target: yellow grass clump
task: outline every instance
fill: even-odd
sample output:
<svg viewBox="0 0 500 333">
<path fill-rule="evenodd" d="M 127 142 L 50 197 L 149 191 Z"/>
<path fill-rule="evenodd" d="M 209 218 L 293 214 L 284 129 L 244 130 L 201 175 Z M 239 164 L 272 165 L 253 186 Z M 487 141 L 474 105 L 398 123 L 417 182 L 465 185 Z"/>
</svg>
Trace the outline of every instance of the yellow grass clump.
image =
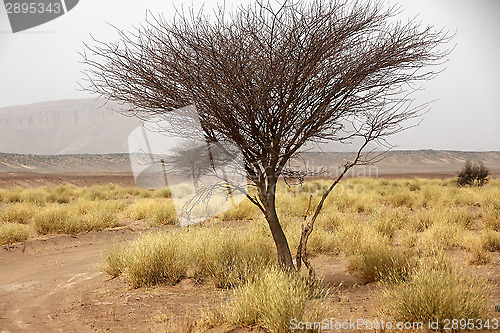
<svg viewBox="0 0 500 333">
<path fill-rule="evenodd" d="M 0 223 L 0 245 L 10 244 L 11 243 L 22 242 L 27 240 L 29 236 L 29 230 L 27 226 L 15 223 Z"/>
<path fill-rule="evenodd" d="M 491 291 L 487 279 L 478 277 L 461 271 L 453 267 L 450 263 L 442 262 L 442 257 L 437 257 L 420 263 L 418 267 L 406 281 L 386 284 L 382 291 L 382 301 L 384 305 L 381 309 L 382 314 L 398 322 L 422 322 L 424 327 L 428 327 L 428 323 L 438 321 L 438 330 L 445 330 L 446 320 L 456 319 L 469 319 L 486 321 L 488 317 L 487 305 L 489 295 Z M 455 328 L 455 330 L 467 329 L 467 320 L 465 320 L 465 326 Z"/>
</svg>

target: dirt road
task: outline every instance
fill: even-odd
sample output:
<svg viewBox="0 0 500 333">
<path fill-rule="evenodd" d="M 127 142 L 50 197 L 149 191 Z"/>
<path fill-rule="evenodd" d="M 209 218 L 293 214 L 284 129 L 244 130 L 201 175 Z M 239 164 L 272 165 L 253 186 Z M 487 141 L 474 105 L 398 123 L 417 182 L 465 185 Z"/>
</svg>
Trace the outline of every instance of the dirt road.
<svg viewBox="0 0 500 333">
<path fill-rule="evenodd" d="M 0 248 L 0 333 L 17 332 L 147 332 L 155 330 L 160 326 L 177 326 L 189 316 L 188 309 L 201 308 L 221 292 L 211 287 L 195 287 L 191 280 L 187 279 L 175 286 L 162 286 L 154 288 L 131 289 L 121 278 L 111 279 L 105 274 L 101 273 L 99 267 L 102 263 L 102 251 L 114 241 L 123 241 L 133 238 L 145 228 L 141 226 L 130 226 L 122 228 L 92 233 L 81 234 L 76 236 L 60 235 L 29 240 L 23 253 L 23 243 Z"/>
</svg>

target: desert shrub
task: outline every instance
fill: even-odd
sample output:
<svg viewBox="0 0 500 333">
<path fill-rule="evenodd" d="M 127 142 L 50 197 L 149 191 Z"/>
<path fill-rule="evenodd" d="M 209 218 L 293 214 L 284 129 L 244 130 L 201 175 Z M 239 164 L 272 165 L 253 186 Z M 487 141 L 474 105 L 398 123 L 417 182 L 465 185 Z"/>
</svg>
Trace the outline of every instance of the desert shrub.
<svg viewBox="0 0 500 333">
<path fill-rule="evenodd" d="M 411 192 L 407 191 L 397 191 L 397 192 L 392 194 L 392 195 L 386 197 L 386 199 L 391 206 L 396 207 L 411 207 L 415 204 L 415 199 Z"/>
<path fill-rule="evenodd" d="M 479 213 L 465 208 L 459 209 L 461 208 L 456 208 L 443 211 L 444 215 L 445 215 L 444 219 L 452 223 L 455 223 L 464 228 L 470 229 L 474 226 L 475 222 L 479 217 Z"/>
<path fill-rule="evenodd" d="M 69 210 L 67 206 L 51 206 L 43 209 L 38 212 L 33 218 L 35 231 L 39 234 L 60 233 L 75 233 L 76 217 L 71 210 Z"/>
<path fill-rule="evenodd" d="M 289 217 L 302 217 L 307 210 L 309 205 L 309 200 L 310 196 L 302 194 L 296 196 L 292 196 L 291 194 L 284 193 L 277 196 L 276 201 L 276 206 L 278 214 L 283 220 Z M 315 199 L 313 195 L 313 200 Z"/>
<path fill-rule="evenodd" d="M 242 232 L 238 233 L 231 229 L 193 228 L 174 231 L 167 233 L 148 234 L 127 245 L 115 245 L 105 252 L 104 256 L 106 264 L 103 270 L 111 275 L 115 276 L 124 273 L 130 284 L 135 287 L 163 282 L 174 283 L 181 276 L 179 272 L 189 269 L 197 279 L 209 278 L 218 287 L 227 288 L 239 285 L 260 270 L 275 265 L 275 250 L 268 238 L 253 231 Z M 160 259 L 167 255 L 171 256 L 173 260 Z M 156 255 L 160 256 L 157 260 L 152 257 Z M 165 242 L 165 248 L 160 245 Z"/>
<path fill-rule="evenodd" d="M 245 200 L 239 203 L 239 204 L 225 212 L 221 216 L 222 221 L 242 220 L 252 220 L 256 215 L 261 214 L 256 206 L 248 200 Z"/>
<path fill-rule="evenodd" d="M 61 233 L 74 234 L 81 232 L 95 231 L 100 230 L 118 225 L 118 221 L 115 211 L 116 208 L 112 202 L 97 202 L 93 203 L 79 204 L 74 206 L 60 205 L 55 205 L 44 208 L 34 215 L 33 219 L 35 231 L 39 234 Z"/>
<path fill-rule="evenodd" d="M 101 268 L 102 271 L 112 276 L 112 277 L 116 277 L 123 273 L 127 264 L 127 254 L 126 249 L 123 245 L 118 243 L 114 243 L 113 245 L 107 248 L 103 251 L 103 255 L 105 263 Z"/>
<path fill-rule="evenodd" d="M 285 272 L 276 268 L 268 268 L 256 275 L 246 283 L 237 288 L 232 299 L 220 311 L 218 316 L 211 316 L 221 321 L 242 327 L 251 327 L 258 326 L 266 332 L 293 332 L 293 319 L 301 322 L 318 322 L 325 315 L 327 307 L 324 301 L 329 294 L 329 290 L 309 284 L 306 279 L 297 274 Z M 308 332 L 319 331 L 319 327 L 304 330 Z"/>
<path fill-rule="evenodd" d="M 125 216 L 135 220 L 149 220 L 151 224 L 158 225 L 168 224 L 173 225 L 178 223 L 178 222 L 174 205 L 171 200 L 163 199 L 138 199 L 133 204 L 128 207 L 124 213 Z"/>
<path fill-rule="evenodd" d="M 433 186 L 426 184 L 421 186 L 421 190 L 417 194 L 417 200 L 415 206 L 426 208 L 430 207 L 435 206 L 441 202 L 443 195 L 443 189 L 438 186 Z"/>
<path fill-rule="evenodd" d="M 444 222 L 441 220 L 435 223 L 419 235 L 416 246 L 420 255 L 434 255 L 443 250 L 448 250 L 461 245 L 463 236 L 463 229 L 459 226 L 455 224 Z"/>
<path fill-rule="evenodd" d="M 441 330 L 443 330 L 443 320 L 448 319 L 487 319 L 487 298 L 491 291 L 487 280 L 455 269 L 448 263 L 443 263 L 433 259 L 433 261 L 423 261 L 408 280 L 397 283 L 387 283 L 382 290 L 383 305 L 381 312 L 395 321 L 404 322 L 423 322 L 425 328 L 429 321 L 439 320 Z"/>
<path fill-rule="evenodd" d="M 21 242 L 26 241 L 29 237 L 29 230 L 27 226 L 14 223 L 0 223 L 0 245 L 3 245 L 17 242 Z"/>
<path fill-rule="evenodd" d="M 27 203 L 15 203 L 2 208 L 0 211 L 0 222 L 5 222 L 25 224 L 29 222 L 33 215 L 35 211 L 35 207 L 31 204 Z"/>
<path fill-rule="evenodd" d="M 482 216 L 484 220 L 486 227 L 490 228 L 496 231 L 500 231 L 500 202 L 495 201 L 493 202 L 489 202 L 486 206 L 485 204 L 484 210 Z"/>
<path fill-rule="evenodd" d="M 110 197 L 105 188 L 100 186 L 94 186 L 88 189 L 87 189 L 84 195 L 85 199 L 90 201 L 105 200 L 109 199 Z"/>
<path fill-rule="evenodd" d="M 65 204 L 70 202 L 71 201 L 71 197 L 70 196 L 63 193 L 57 194 L 59 193 L 51 192 L 53 193 L 49 193 L 46 197 L 46 201 L 49 203 L 52 203 Z"/>
<path fill-rule="evenodd" d="M 155 191 L 153 194 L 153 198 L 171 198 L 171 192 L 169 188 L 163 188 L 165 189 L 160 189 Z"/>
<path fill-rule="evenodd" d="M 162 232 L 143 235 L 134 241 L 127 248 L 122 248 L 115 246 L 105 254 L 106 265 L 105 271 L 115 276 L 121 273 L 125 274 L 128 282 L 133 288 L 145 286 L 149 286 L 161 283 L 176 284 L 187 272 L 186 246 L 182 244 L 184 239 L 178 232 L 164 233 Z"/>
<path fill-rule="evenodd" d="M 481 163 L 474 163 L 470 161 L 466 161 L 462 169 L 458 172 L 456 181 L 459 186 L 484 186 L 488 182 L 489 170 Z"/>
<path fill-rule="evenodd" d="M 212 280 L 217 287 L 224 288 L 229 288 L 240 284 L 245 281 L 255 273 L 267 267 L 275 265 L 275 250 L 268 237 L 253 230 L 239 232 L 229 229 L 211 229 L 199 229 L 190 233 L 189 238 L 189 242 L 191 246 L 191 253 L 192 261 L 195 266 L 195 274 L 198 279 L 208 277 Z"/>
<path fill-rule="evenodd" d="M 358 275 L 364 283 L 368 283 L 383 280 L 404 280 L 409 276 L 414 266 L 413 254 L 407 249 L 396 248 L 384 242 L 375 242 L 365 242 L 354 256 L 349 256 L 348 269 Z"/>
<path fill-rule="evenodd" d="M 72 233 L 102 230 L 106 228 L 115 227 L 119 225 L 118 220 L 116 215 L 113 211 L 109 210 L 104 207 L 97 206 L 92 208 L 89 212 L 82 216 L 77 217 L 73 225 L 69 225 L 67 232 Z"/>
<path fill-rule="evenodd" d="M 500 251 L 500 232 L 499 232 L 489 229 L 484 231 L 481 235 L 481 239 L 484 249 L 491 252 Z"/>
<path fill-rule="evenodd" d="M 51 191 L 47 188 L 43 187 L 44 188 L 27 189 L 23 190 L 21 196 L 21 201 L 24 202 L 34 204 L 39 206 L 43 206 L 48 202 L 47 198 L 50 192 Z"/>
<path fill-rule="evenodd" d="M 174 225 L 178 224 L 177 214 L 176 213 L 175 206 L 170 202 L 163 202 L 155 207 L 151 212 L 150 219 L 150 225 Z"/>
<path fill-rule="evenodd" d="M 317 254 L 321 253 L 324 254 L 339 253 L 341 248 L 341 239 L 339 233 L 334 230 L 327 230 L 319 226 L 317 226 L 311 235 L 308 242 L 307 247 L 308 252 L 312 254 Z"/>
<path fill-rule="evenodd" d="M 372 218 L 371 222 L 378 232 L 391 238 L 394 236 L 395 232 L 408 224 L 409 216 L 408 209 L 401 207 L 399 208 L 393 208 L 389 209 L 385 208 L 379 209 L 377 213 Z"/>
<path fill-rule="evenodd" d="M 362 222 L 354 220 L 349 223 L 341 224 L 337 229 L 340 238 L 341 250 L 347 255 L 351 255 L 356 254 L 359 249 L 361 242 L 371 238 L 375 240 L 383 239 L 383 241 L 387 241 L 370 225 L 367 225 Z"/>
<path fill-rule="evenodd" d="M 424 210 L 419 210 L 412 213 L 408 215 L 408 224 L 405 226 L 412 231 L 419 232 L 423 232 L 432 226 L 437 220 L 435 211 L 430 209 Z"/>
<path fill-rule="evenodd" d="M 408 183 L 408 189 L 413 192 L 419 191 L 421 189 L 421 185 L 420 180 L 416 179 Z"/>
</svg>

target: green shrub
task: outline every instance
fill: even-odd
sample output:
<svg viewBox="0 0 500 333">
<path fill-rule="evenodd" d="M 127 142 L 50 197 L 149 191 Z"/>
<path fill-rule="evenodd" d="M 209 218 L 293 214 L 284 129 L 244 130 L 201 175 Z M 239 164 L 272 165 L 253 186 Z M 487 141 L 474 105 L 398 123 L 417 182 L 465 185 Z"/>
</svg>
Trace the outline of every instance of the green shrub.
<svg viewBox="0 0 500 333">
<path fill-rule="evenodd" d="M 466 162 L 461 171 L 457 175 L 456 183 L 460 186 L 479 186 L 479 187 L 483 186 L 488 182 L 489 170 L 481 163 L 474 163 L 470 161 L 466 161 Z"/>
</svg>

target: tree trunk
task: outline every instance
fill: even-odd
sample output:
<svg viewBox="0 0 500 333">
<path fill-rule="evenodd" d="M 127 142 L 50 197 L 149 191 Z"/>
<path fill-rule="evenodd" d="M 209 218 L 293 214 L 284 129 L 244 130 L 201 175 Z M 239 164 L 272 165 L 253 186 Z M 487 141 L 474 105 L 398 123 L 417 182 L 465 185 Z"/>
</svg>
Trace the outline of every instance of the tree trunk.
<svg viewBox="0 0 500 333">
<path fill-rule="evenodd" d="M 266 214 L 266 219 L 269 225 L 277 250 L 278 260 L 279 265 L 284 268 L 290 270 L 294 270 L 295 268 L 292 260 L 292 256 L 290 250 L 286 237 L 281 226 L 276 212 L 275 199 L 275 184 L 268 189 L 266 207 L 265 206 Z"/>
</svg>

